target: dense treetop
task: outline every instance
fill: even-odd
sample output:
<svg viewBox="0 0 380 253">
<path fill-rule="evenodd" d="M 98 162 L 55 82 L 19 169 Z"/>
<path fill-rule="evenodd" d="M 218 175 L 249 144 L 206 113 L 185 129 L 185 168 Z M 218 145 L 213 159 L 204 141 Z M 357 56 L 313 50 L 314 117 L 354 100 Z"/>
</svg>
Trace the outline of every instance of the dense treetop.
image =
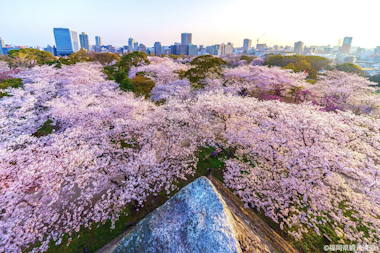
<svg viewBox="0 0 380 253">
<path fill-rule="evenodd" d="M 262 66 L 263 60 L 257 57 L 251 61 L 233 56 L 219 57 L 205 56 L 193 58 L 149 57 L 145 54 L 135 53 L 118 58 L 111 58 L 106 63 L 92 62 L 91 58 L 81 52 L 71 57 L 72 64 L 46 65 L 11 70 L 7 64 L 0 62 L 0 92 L 8 94 L 0 99 L 0 232 L 0 251 L 18 252 L 31 245 L 41 251 L 47 250 L 49 242 L 70 244 L 74 232 L 111 219 L 112 227 L 130 202 L 142 207 L 149 196 L 175 189 L 177 181 L 195 173 L 199 150 L 204 147 L 220 148 L 223 155 L 225 185 L 234 190 L 247 206 L 261 211 L 298 240 L 311 230 L 322 236 L 322 227 L 327 224 L 335 231 L 343 231 L 342 240 L 348 243 L 371 244 L 379 245 L 380 223 L 380 134 L 379 95 L 369 80 L 355 74 L 333 70 L 317 76 L 314 84 L 307 82 L 309 73 L 281 67 L 307 63 L 314 69 L 323 68 L 325 60 L 318 58 L 302 58 L 270 57 L 271 66 Z M 51 125 L 52 132 L 41 134 L 40 130 L 47 125 Z M 66 234 L 70 239 L 64 240 Z"/>
</svg>

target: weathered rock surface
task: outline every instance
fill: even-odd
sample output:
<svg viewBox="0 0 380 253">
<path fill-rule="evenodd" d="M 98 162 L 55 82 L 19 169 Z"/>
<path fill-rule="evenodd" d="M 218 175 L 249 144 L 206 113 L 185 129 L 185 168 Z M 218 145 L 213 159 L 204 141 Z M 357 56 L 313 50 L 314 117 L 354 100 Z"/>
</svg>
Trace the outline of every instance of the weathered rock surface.
<svg viewBox="0 0 380 253">
<path fill-rule="evenodd" d="M 182 189 L 162 206 L 158 208 L 137 224 L 135 228 L 131 231 L 116 245 L 104 252 L 122 253 L 127 252 L 146 252 L 185 253 L 196 252 L 196 253 L 263 252 L 297 252 L 290 246 L 268 226 L 253 213 L 244 209 L 236 196 L 232 194 L 219 182 L 213 178 L 201 177 Z"/>
<path fill-rule="evenodd" d="M 115 253 L 124 252 L 155 252 L 178 253 L 197 252 L 201 253 L 212 252 L 224 253 L 241 252 L 239 244 L 236 239 L 237 235 L 231 214 L 225 206 L 223 199 L 218 194 L 209 180 L 205 177 L 201 177 L 181 190 L 163 205 L 157 209 L 136 225 L 135 229 L 125 237 L 121 241 L 114 251 Z"/>
</svg>

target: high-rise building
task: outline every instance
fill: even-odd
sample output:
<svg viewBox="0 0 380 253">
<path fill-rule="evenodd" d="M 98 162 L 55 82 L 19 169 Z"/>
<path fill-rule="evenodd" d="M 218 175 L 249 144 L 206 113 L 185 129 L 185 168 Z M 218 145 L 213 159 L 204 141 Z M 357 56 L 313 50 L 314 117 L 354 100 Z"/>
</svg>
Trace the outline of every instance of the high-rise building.
<svg viewBox="0 0 380 253">
<path fill-rule="evenodd" d="M 56 53 L 56 49 L 54 45 L 53 47 L 49 45 L 48 44 L 46 48 L 44 48 L 44 51 L 50 52 L 52 55 L 57 56 Z"/>
<path fill-rule="evenodd" d="M 4 54 L 2 55 L 6 54 L 3 52 L 3 48 L 5 47 L 5 43 L 3 38 L 0 37 L 0 54 Z"/>
<path fill-rule="evenodd" d="M 244 53 L 248 53 L 248 50 L 250 50 L 252 46 L 252 40 L 248 39 L 244 39 L 243 46 L 243 51 Z"/>
<path fill-rule="evenodd" d="M 144 52 L 146 53 L 147 51 L 146 46 L 142 44 L 139 45 L 139 50 L 137 51 Z"/>
<path fill-rule="evenodd" d="M 170 46 L 170 53 L 174 55 L 179 55 L 179 45 L 174 45 Z"/>
<path fill-rule="evenodd" d="M 222 44 L 218 46 L 219 50 L 218 48 L 218 55 L 228 55 L 233 53 L 233 46 L 230 44 Z"/>
<path fill-rule="evenodd" d="M 333 48 L 327 47 L 325 47 L 324 50 L 324 52 L 322 53 L 327 54 L 332 54 L 333 50 Z"/>
<path fill-rule="evenodd" d="M 160 56 L 162 52 L 162 47 L 160 42 L 155 42 L 154 47 L 154 53 L 156 56 Z"/>
<path fill-rule="evenodd" d="M 380 55 L 380 46 L 377 46 L 374 51 L 374 54 L 376 54 Z"/>
<path fill-rule="evenodd" d="M 135 39 L 131 37 L 130 37 L 128 41 L 129 50 L 131 50 L 131 52 L 134 48 Z"/>
<path fill-rule="evenodd" d="M 181 36 L 181 45 L 185 45 L 192 44 L 192 33 L 182 33 Z"/>
<path fill-rule="evenodd" d="M 256 49 L 260 51 L 262 51 L 266 49 L 267 45 L 265 44 L 257 44 L 257 48 Z"/>
<path fill-rule="evenodd" d="M 210 54 L 211 55 L 217 55 L 218 53 L 218 49 L 216 45 L 212 46 L 207 46 L 206 49 L 206 53 Z"/>
<path fill-rule="evenodd" d="M 343 41 L 343 44 L 341 49 L 341 53 L 347 53 L 345 54 L 349 55 L 352 43 L 353 37 L 345 37 Z"/>
<path fill-rule="evenodd" d="M 135 42 L 133 45 L 133 49 L 134 51 L 138 51 L 139 50 L 139 46 L 138 42 Z"/>
<path fill-rule="evenodd" d="M 99 47 L 103 46 L 102 39 L 100 36 L 96 36 L 95 38 L 96 46 Z"/>
<path fill-rule="evenodd" d="M 116 51 L 115 47 L 111 46 L 113 45 L 110 45 L 106 46 L 106 47 L 108 51 L 108 52 L 115 53 Z"/>
<path fill-rule="evenodd" d="M 187 49 L 187 45 L 179 45 L 178 48 L 179 48 L 178 55 L 187 55 L 188 50 Z"/>
<path fill-rule="evenodd" d="M 80 45 L 80 47 L 86 50 L 90 51 L 91 46 L 90 44 L 89 35 L 83 32 L 79 35 Z"/>
<path fill-rule="evenodd" d="M 78 35 L 76 31 L 66 28 L 54 28 L 54 34 L 56 45 L 57 51 L 57 55 L 60 56 L 66 56 L 78 51 L 79 51 L 79 46 Z"/>
<path fill-rule="evenodd" d="M 198 49 L 196 45 L 189 44 L 188 46 L 187 44 L 187 55 L 194 56 L 194 55 L 198 55 Z"/>
<path fill-rule="evenodd" d="M 301 55 L 303 53 L 304 43 L 300 41 L 298 43 L 297 41 L 294 45 L 294 49 L 293 51 L 298 54 Z"/>
</svg>

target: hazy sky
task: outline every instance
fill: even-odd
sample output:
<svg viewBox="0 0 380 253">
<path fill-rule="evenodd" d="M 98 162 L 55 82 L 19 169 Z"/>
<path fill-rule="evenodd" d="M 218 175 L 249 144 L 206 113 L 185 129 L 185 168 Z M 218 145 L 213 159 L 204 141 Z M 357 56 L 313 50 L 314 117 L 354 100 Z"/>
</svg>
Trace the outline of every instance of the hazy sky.
<svg viewBox="0 0 380 253">
<path fill-rule="evenodd" d="M 308 46 L 315 45 L 337 45 L 338 40 L 346 36 L 353 36 L 353 45 L 368 48 L 373 48 L 380 45 L 379 15 L 380 1 L 376 0 L 347 1 L 341 0 L 274 0 L 270 1 L 244 0 L 139 0 L 104 0 L 0 0 L 0 37 L 4 38 L 6 44 L 37 46 L 54 45 L 53 27 L 71 28 L 79 33 L 86 32 L 90 36 L 92 45 L 97 35 L 101 36 L 105 45 L 111 44 L 115 46 L 126 45 L 129 37 L 133 37 L 137 41 L 149 47 L 153 46 L 154 42 L 159 41 L 164 45 L 171 45 L 175 42 L 180 42 L 180 33 L 185 32 L 193 33 L 193 44 L 202 45 L 220 44 L 224 41 L 234 43 L 235 48 L 242 46 L 244 38 L 251 38 L 256 45 L 256 39 L 265 33 L 260 42 L 269 45 L 294 45 L 294 42 L 301 40 Z"/>
</svg>

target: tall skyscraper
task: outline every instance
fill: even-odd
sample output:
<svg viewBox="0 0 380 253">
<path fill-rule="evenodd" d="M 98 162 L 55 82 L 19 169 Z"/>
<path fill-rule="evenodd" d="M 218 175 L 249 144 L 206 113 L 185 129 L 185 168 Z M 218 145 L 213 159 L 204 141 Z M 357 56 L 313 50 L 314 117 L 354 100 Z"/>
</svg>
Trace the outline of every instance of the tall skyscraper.
<svg viewBox="0 0 380 253">
<path fill-rule="evenodd" d="M 99 47 L 103 46 L 102 39 L 100 36 L 96 36 L 95 38 L 96 46 Z"/>
<path fill-rule="evenodd" d="M 196 45 L 189 44 L 188 46 L 187 44 L 187 55 L 193 56 L 198 55 L 198 49 Z"/>
<path fill-rule="evenodd" d="M 57 55 L 60 56 L 66 56 L 78 51 L 79 51 L 79 46 L 78 35 L 76 31 L 66 28 L 54 28 L 54 34 L 56 45 L 57 51 Z"/>
<path fill-rule="evenodd" d="M 162 47 L 160 42 L 155 42 L 154 47 L 154 53 L 156 56 L 160 56 L 162 52 Z"/>
<path fill-rule="evenodd" d="M 248 50 L 250 50 L 252 46 L 252 40 L 248 39 L 244 39 L 243 46 L 243 51 L 244 53 L 248 53 Z"/>
<path fill-rule="evenodd" d="M 298 54 L 301 55 L 303 53 L 304 43 L 300 41 L 298 43 L 297 41 L 294 45 L 294 49 L 293 51 Z"/>
<path fill-rule="evenodd" d="M 132 38 L 129 38 L 128 42 L 129 50 L 132 50 L 130 51 L 134 50 L 134 47 L 135 39 L 131 37 Z"/>
<path fill-rule="evenodd" d="M 90 51 L 91 45 L 90 47 L 90 42 L 88 34 L 86 34 L 83 32 L 79 35 L 80 43 L 80 47 L 85 49 L 86 50 Z"/>
<path fill-rule="evenodd" d="M 3 49 L 5 47 L 5 43 L 3 38 L 0 37 L 0 54 L 4 54 Z"/>
<path fill-rule="evenodd" d="M 137 51 L 144 52 L 146 53 L 147 51 L 146 46 L 142 44 L 139 45 L 139 50 Z"/>
<path fill-rule="evenodd" d="M 353 37 L 345 37 L 343 41 L 343 44 L 341 49 L 341 53 L 347 53 L 345 54 L 349 55 L 352 43 Z"/>
<path fill-rule="evenodd" d="M 179 55 L 179 45 L 174 45 L 170 46 L 170 53 L 174 55 Z"/>
<path fill-rule="evenodd" d="M 192 44 L 192 33 L 182 33 L 181 36 L 181 45 L 185 45 Z"/>
<path fill-rule="evenodd" d="M 133 45 L 133 50 L 135 51 L 139 51 L 139 46 L 138 42 L 135 42 Z"/>
</svg>

